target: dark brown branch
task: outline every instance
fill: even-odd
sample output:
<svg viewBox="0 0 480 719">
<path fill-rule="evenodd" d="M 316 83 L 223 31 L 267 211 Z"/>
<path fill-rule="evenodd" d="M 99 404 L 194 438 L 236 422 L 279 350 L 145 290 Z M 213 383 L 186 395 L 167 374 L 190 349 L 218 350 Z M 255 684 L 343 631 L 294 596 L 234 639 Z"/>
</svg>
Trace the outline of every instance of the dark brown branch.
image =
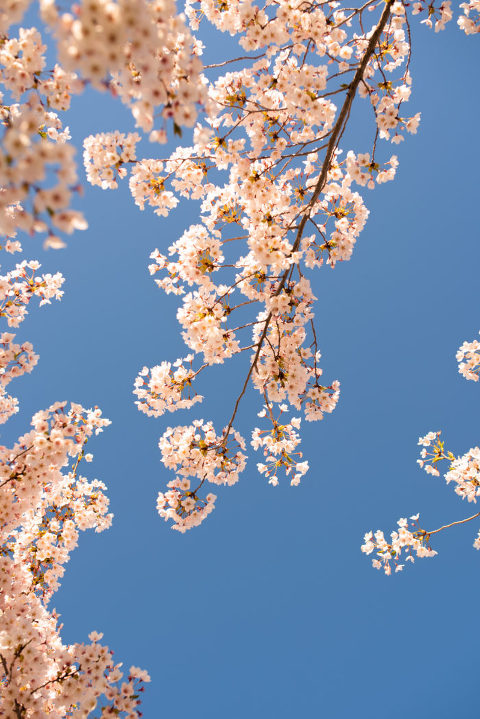
<svg viewBox="0 0 480 719">
<path fill-rule="evenodd" d="M 331 133 L 321 171 L 310 200 L 302 212 L 302 218 L 299 223 L 294 243 L 292 249 L 292 254 L 298 250 L 304 231 L 306 223 L 315 204 L 327 181 L 328 174 L 337 144 L 344 131 L 346 122 L 350 114 L 352 104 L 366 68 L 375 50 L 376 46 L 389 19 L 393 0 L 387 0 L 379 22 L 371 36 L 364 54 L 346 94 L 346 96 L 339 115 Z M 255 354 L 240 393 L 235 403 L 234 409 L 225 433 L 223 443 L 226 443 L 228 436 L 233 424 L 240 402 L 246 391 L 251 376 L 256 367 L 272 316 L 271 311 L 266 317 L 264 327 L 256 348 Z M 282 292 L 291 269 L 286 269 L 282 276 L 275 294 L 276 297 Z"/>
</svg>

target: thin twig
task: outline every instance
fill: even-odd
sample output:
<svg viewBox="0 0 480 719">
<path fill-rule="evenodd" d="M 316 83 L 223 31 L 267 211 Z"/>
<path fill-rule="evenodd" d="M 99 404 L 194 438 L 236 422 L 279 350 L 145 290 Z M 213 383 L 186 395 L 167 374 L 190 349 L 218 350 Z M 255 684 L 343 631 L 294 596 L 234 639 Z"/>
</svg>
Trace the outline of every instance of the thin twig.
<svg viewBox="0 0 480 719">
<path fill-rule="evenodd" d="M 480 512 L 475 514 L 462 520 L 455 521 L 448 524 L 442 526 L 437 529 L 430 531 L 425 532 L 429 537 L 445 529 L 450 527 L 468 522 L 476 518 L 480 517 Z"/>
</svg>

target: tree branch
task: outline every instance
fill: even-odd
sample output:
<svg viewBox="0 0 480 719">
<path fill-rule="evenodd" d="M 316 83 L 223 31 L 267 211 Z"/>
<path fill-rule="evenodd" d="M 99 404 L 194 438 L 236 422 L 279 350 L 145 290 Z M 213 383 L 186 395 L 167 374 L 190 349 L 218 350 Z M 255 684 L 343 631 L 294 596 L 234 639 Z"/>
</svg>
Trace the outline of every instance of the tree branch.
<svg viewBox="0 0 480 719">
<path fill-rule="evenodd" d="M 343 133 L 346 122 L 349 116 L 352 104 L 366 68 L 374 52 L 377 43 L 389 19 L 393 0 L 387 0 L 379 22 L 371 36 L 364 54 L 346 94 L 346 96 L 339 115 L 331 133 L 321 171 L 310 200 L 302 212 L 302 218 L 299 224 L 295 240 L 292 249 L 292 254 L 298 250 L 304 231 L 307 222 L 314 205 L 323 189 L 326 183 L 331 163 L 338 141 Z M 263 331 L 257 344 L 257 348 L 239 396 L 235 403 L 233 412 L 228 424 L 223 442 L 226 442 L 238 409 L 240 402 L 246 391 L 251 375 L 256 367 L 272 316 L 271 311 L 266 317 Z M 284 271 L 274 296 L 278 296 L 282 291 L 292 268 Z"/>
</svg>

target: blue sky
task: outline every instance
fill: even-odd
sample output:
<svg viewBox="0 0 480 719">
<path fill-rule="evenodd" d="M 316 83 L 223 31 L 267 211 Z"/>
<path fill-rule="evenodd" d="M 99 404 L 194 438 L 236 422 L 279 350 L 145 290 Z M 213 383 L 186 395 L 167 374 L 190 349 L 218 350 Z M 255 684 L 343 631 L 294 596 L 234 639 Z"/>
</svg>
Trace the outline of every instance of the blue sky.
<svg viewBox="0 0 480 719">
<path fill-rule="evenodd" d="M 53 604 L 62 615 L 65 642 L 86 641 L 90 630 L 102 631 L 117 660 L 146 668 L 153 678 L 145 693 L 144 716 L 208 719 L 324 717 L 329 719 L 423 717 L 471 719 L 478 716 L 476 599 L 479 591 L 480 554 L 471 546 L 478 527 L 459 526 L 435 538 L 438 557 L 409 565 L 404 573 L 388 578 L 372 569 L 359 548 L 365 531 L 380 527 L 390 533 L 399 517 L 419 512 L 429 530 L 473 513 L 441 479 L 432 479 L 416 467 L 418 436 L 442 428 L 448 447 L 459 455 L 478 443 L 478 386 L 459 377 L 454 353 L 464 339 L 474 339 L 480 327 L 477 290 L 480 253 L 478 222 L 478 40 L 461 33 L 452 23 L 438 36 L 414 21 L 411 113 L 423 112 L 419 133 L 393 149 L 401 161 L 396 180 L 365 194 L 371 215 L 350 262 L 323 269 L 315 275 L 317 330 L 326 378 L 341 380 L 342 394 L 337 410 L 321 422 L 303 425 L 303 452 L 311 467 L 299 488 L 271 487 L 257 474 L 253 458 L 236 487 L 219 489 L 216 509 L 203 525 L 181 537 L 155 514 L 155 496 L 171 477 L 161 465 L 157 442 L 167 425 L 187 423 L 190 415 L 181 412 L 154 420 L 139 413 L 133 403 L 132 384 L 139 369 L 186 354 L 175 317 L 177 300 L 158 291 L 147 271 L 149 252 L 169 246 L 196 217 L 197 203 L 184 203 L 165 220 L 137 210 L 125 186 L 111 193 L 88 187 L 79 204 L 88 216 L 89 230 L 69 238 L 67 250 L 43 252 L 38 239 L 25 240 L 25 256 L 41 260 L 45 271 L 61 271 L 67 277 L 63 302 L 32 311 L 16 335 L 33 342 L 41 361 L 33 373 L 10 386 L 21 403 L 21 412 L 2 429 L 5 445 L 26 429 L 32 413 L 62 399 L 100 406 L 113 425 L 91 445 L 96 459 L 88 469 L 107 484 L 115 517 L 113 527 L 103 534 L 83 533 Z M 68 123 L 78 147 L 87 134 L 115 129 L 133 131 L 131 116 L 107 97 L 88 93 L 76 99 Z M 191 416 L 210 418 L 220 427 L 228 416 L 244 372 L 242 360 L 214 369 L 204 386 L 206 398 Z M 248 395 L 236 426 L 247 436 L 258 398 Z M 218 59 L 218 44 L 211 42 L 206 58 Z M 349 137 L 362 136 L 361 118 Z"/>
</svg>

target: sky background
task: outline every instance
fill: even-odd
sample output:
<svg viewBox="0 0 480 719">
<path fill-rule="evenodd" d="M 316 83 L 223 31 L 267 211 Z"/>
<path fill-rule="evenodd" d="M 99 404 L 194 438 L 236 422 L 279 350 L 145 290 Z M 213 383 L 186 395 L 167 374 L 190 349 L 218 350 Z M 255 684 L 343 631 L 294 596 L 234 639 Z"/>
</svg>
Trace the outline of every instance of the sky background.
<svg viewBox="0 0 480 719">
<path fill-rule="evenodd" d="M 478 626 L 476 611 L 479 590 L 480 554 L 471 546 L 479 526 L 458 526 L 434 538 L 438 557 L 420 560 L 392 578 L 374 570 L 360 550 L 365 530 L 381 528 L 390 533 L 399 517 L 419 513 L 428 530 L 474 513 L 441 478 L 432 478 L 416 467 L 418 436 L 441 428 L 448 447 L 460 455 L 479 442 L 479 387 L 459 376 L 454 354 L 462 341 L 475 339 L 480 328 L 478 301 L 479 232 L 478 227 L 478 38 L 466 36 L 452 23 L 438 35 L 413 21 L 413 91 L 408 111 L 423 113 L 419 132 L 401 145 L 385 148 L 401 160 L 396 180 L 364 194 L 371 214 L 350 262 L 320 269 L 315 276 L 317 332 L 326 380 L 340 379 L 342 392 L 336 411 L 318 423 L 302 423 L 303 451 L 311 469 L 297 489 L 284 482 L 274 489 L 257 473 L 253 456 L 236 487 L 218 488 L 216 510 L 201 526 L 181 536 L 155 514 L 156 495 L 173 476 L 162 467 L 157 442 L 166 427 L 201 416 L 223 427 L 239 389 L 247 358 L 212 369 L 203 387 L 204 405 L 153 420 L 137 411 L 131 389 L 138 369 L 186 355 L 175 317 L 177 299 L 158 290 L 147 271 L 149 253 L 157 247 L 163 252 L 197 216 L 198 204 L 184 202 L 166 219 L 137 210 L 125 184 L 116 193 L 88 187 L 78 205 L 86 214 L 90 228 L 69 238 L 67 250 L 43 252 L 39 238 L 24 241 L 25 257 L 41 260 L 44 271 L 60 271 L 67 277 L 63 302 L 31 311 L 16 337 L 32 341 L 41 361 L 33 373 L 8 387 L 20 399 L 21 412 L 2 428 L 1 441 L 7 445 L 28 428 L 30 415 L 59 399 L 100 406 L 113 425 L 88 446 L 96 458 L 84 471 L 106 482 L 115 518 L 111 529 L 101 534 L 83 533 L 52 603 L 62 615 L 64 642 L 86 641 L 90 630 L 99 630 L 119 661 L 147 669 L 153 678 L 144 695 L 144 718 L 253 719 L 302 717 L 396 719 L 405 715 L 441 719 L 478 717 Z M 116 129 L 133 131 L 130 113 L 107 97 L 88 93 L 74 100 L 67 122 L 79 147 L 87 134 Z M 235 427 L 248 438 L 259 400 L 253 392 L 246 399 Z M 210 37 L 205 61 L 219 61 L 229 40 Z M 359 115 L 350 136 L 357 151 L 369 151 L 369 145 L 357 143 L 365 128 Z"/>
</svg>

